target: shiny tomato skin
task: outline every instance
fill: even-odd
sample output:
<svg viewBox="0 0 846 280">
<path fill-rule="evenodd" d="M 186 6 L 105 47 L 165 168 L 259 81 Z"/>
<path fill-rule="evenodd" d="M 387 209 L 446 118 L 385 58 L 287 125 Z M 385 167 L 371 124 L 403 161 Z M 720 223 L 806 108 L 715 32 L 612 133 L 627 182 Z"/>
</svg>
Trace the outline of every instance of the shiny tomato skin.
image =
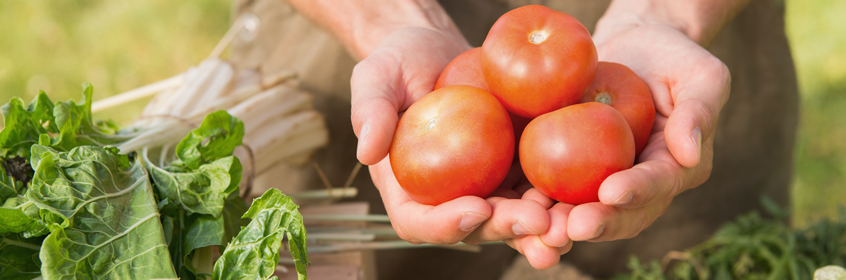
<svg viewBox="0 0 846 280">
<path fill-rule="evenodd" d="M 468 85 L 477 87 L 482 89 L 488 91 L 487 85 L 484 79 L 481 67 L 480 54 L 481 56 L 481 48 L 477 47 L 469 50 L 456 57 L 448 64 L 439 77 L 434 88 L 436 90 L 447 86 L 458 85 Z"/>
<path fill-rule="evenodd" d="M 492 27 L 482 46 L 481 60 L 483 73 L 489 89 L 503 104 L 509 111 L 524 117 L 533 118 L 545 113 L 579 102 L 585 90 L 591 85 L 596 72 L 597 52 L 589 32 L 580 22 L 571 16 L 539 5 L 531 5 L 518 8 L 508 12 L 499 18 Z"/>
<path fill-rule="evenodd" d="M 637 156 L 642 152 L 651 134 L 656 112 L 651 93 L 647 85 L 636 73 L 626 66 L 621 64 L 601 61 L 598 65 L 597 75 L 592 85 L 585 93 L 581 102 L 601 102 L 609 105 L 621 113 L 631 128 L 634 137 Z"/>
<path fill-rule="evenodd" d="M 634 141 L 631 131 L 622 115 L 610 106 L 596 102 L 572 105 L 543 115 L 531 121 L 523 133 L 519 148 L 519 157 L 523 171 L 531 184 L 545 195 L 559 201 L 575 205 L 599 201 L 598 192 L 601 183 L 612 174 L 632 167 L 634 160 Z"/>
<path fill-rule="evenodd" d="M 459 85 L 446 87 L 433 91 L 411 105 L 399 121 L 389 152 L 390 162 L 396 179 L 409 196 L 419 203 L 431 205 L 437 205 L 462 196 L 473 196 L 486 197 L 492 193 L 504 179 L 510 168 L 514 154 L 514 137 L 511 123 L 507 112 L 497 99 L 484 90 L 470 86 Z"/>
</svg>

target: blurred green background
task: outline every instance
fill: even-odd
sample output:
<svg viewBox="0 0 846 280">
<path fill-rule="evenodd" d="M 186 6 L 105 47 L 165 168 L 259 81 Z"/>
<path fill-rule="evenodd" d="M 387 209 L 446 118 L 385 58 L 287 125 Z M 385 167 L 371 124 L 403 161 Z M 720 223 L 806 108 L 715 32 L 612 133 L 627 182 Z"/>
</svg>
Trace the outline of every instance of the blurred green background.
<svg viewBox="0 0 846 280">
<path fill-rule="evenodd" d="M 228 28 L 231 15 L 231 0 L 193 0 L 171 1 L 161 0 L 127 1 L 82 0 L 70 1 L 27 0 L 23 1 L 0 1 L 0 101 L 4 102 L 15 95 L 28 101 L 42 88 L 55 100 L 79 99 L 81 82 L 91 82 L 95 87 L 95 99 L 119 93 L 178 74 L 205 58 Z M 802 98 L 800 129 L 796 149 L 796 172 L 793 184 L 793 199 L 794 226 L 801 226 L 819 218 L 835 215 L 838 203 L 846 203 L 846 89 L 846 0 L 787 0 L 787 28 L 798 73 Z M 97 114 L 125 122 L 137 115 L 145 102 Z"/>
</svg>

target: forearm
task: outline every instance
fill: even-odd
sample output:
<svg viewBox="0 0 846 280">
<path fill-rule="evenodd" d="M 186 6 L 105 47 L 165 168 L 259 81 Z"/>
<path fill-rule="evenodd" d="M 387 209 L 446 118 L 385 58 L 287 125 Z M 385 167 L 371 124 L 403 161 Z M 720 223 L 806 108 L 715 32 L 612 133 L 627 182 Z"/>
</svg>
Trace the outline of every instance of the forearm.
<svg viewBox="0 0 846 280">
<path fill-rule="evenodd" d="M 597 30 L 604 29 L 601 38 L 618 29 L 633 25 L 656 24 L 664 24 L 669 25 L 681 31 L 700 45 L 707 46 L 726 24 L 732 20 L 736 15 L 746 7 L 750 0 L 693 0 L 689 1 L 667 0 L 614 0 L 611 4 L 603 17 L 598 23 Z"/>
<path fill-rule="evenodd" d="M 428 28 L 444 32 L 460 40 L 464 40 L 457 28 L 441 6 L 434 0 L 288 0 L 291 5 L 301 13 L 332 33 L 344 44 L 357 59 L 362 59 L 375 49 L 388 34 L 400 28 L 414 26 Z"/>
</svg>

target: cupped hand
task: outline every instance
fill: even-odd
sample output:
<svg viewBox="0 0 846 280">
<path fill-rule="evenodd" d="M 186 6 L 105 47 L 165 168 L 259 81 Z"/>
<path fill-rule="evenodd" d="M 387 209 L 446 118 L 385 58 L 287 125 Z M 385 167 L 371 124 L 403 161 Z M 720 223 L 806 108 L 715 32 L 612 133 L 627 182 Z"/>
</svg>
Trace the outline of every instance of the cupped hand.
<svg viewBox="0 0 846 280">
<path fill-rule="evenodd" d="M 707 180 L 711 172 L 713 156 L 713 144 L 720 111 L 729 98 L 730 76 L 728 69 L 722 62 L 683 33 L 667 25 L 651 24 L 617 31 L 609 37 L 598 31 L 596 37 L 600 60 L 617 62 L 628 66 L 644 80 L 650 88 L 657 111 L 653 131 L 647 144 L 633 168 L 610 175 L 600 186 L 599 197 L 601 202 L 584 204 L 575 207 L 570 214 L 567 227 L 570 238 L 574 240 L 597 241 L 606 241 L 631 238 L 637 235 L 664 213 L 674 197 L 686 190 L 699 186 Z"/>
<path fill-rule="evenodd" d="M 521 195 L 485 199 L 477 197 L 466 196 L 435 206 L 420 204 L 407 195 L 397 182 L 391 168 L 388 152 L 400 114 L 416 101 L 432 90 L 440 73 L 454 57 L 471 48 L 460 34 L 419 27 L 404 27 L 389 33 L 378 47 L 368 54 L 354 69 L 351 80 L 352 94 L 352 124 L 359 141 L 356 157 L 363 163 L 369 165 L 372 180 L 379 190 L 392 224 L 401 238 L 413 243 L 452 244 L 462 241 L 472 244 L 491 241 L 505 240 L 547 232 L 550 219 L 545 206 L 533 200 L 521 199 Z M 519 182 L 509 178 L 503 185 L 502 190 L 513 189 Z M 547 249 L 539 246 L 525 245 L 521 251 L 531 255 L 535 252 L 534 248 Z M 513 173 L 520 171 L 518 166 Z"/>
<path fill-rule="evenodd" d="M 657 113 L 652 132 L 645 148 L 632 168 L 610 175 L 601 185 L 599 191 L 600 202 L 590 203 L 575 206 L 558 203 L 550 209 L 551 222 L 549 231 L 533 240 L 523 242 L 530 244 L 540 241 L 549 247 L 560 245 L 553 238 L 564 239 L 559 235 L 564 233 L 573 241 L 601 242 L 635 237 L 665 212 L 675 196 L 686 190 L 699 186 L 709 178 L 712 166 L 714 138 L 720 110 L 728 100 L 730 88 L 730 76 L 727 67 L 718 59 L 678 30 L 666 25 L 654 24 L 603 30 L 601 25 L 594 36 L 600 60 L 620 63 L 629 67 L 645 81 L 651 90 Z M 536 267 L 557 263 L 558 257 L 548 254 L 529 261 Z M 542 196 L 535 199 L 542 201 Z"/>
</svg>

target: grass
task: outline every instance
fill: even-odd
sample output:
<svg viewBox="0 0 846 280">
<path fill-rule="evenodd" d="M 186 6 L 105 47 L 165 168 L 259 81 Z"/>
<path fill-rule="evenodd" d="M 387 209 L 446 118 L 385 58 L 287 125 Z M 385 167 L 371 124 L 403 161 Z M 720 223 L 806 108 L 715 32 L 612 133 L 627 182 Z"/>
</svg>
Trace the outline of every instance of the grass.
<svg viewBox="0 0 846 280">
<path fill-rule="evenodd" d="M 128 1 L 80 0 L 68 1 L 28 0 L 24 1 L 0 1 L 0 80 L 0 101 L 4 102 L 15 95 L 30 100 L 42 88 L 55 100 L 78 99 L 81 82 L 91 82 L 95 87 L 95 98 L 102 98 L 169 77 L 195 65 L 207 55 L 228 27 L 231 14 L 231 0 L 190 0 L 174 1 L 160 0 Z M 795 155 L 795 177 L 793 188 L 795 226 L 802 226 L 814 220 L 835 215 L 837 203 L 846 203 L 846 81 L 846 0 L 787 0 L 787 28 L 799 77 L 802 104 L 800 128 Z M 105 116 L 126 122 L 138 114 L 143 104 L 100 113 L 100 118 Z"/>
<path fill-rule="evenodd" d="M 229 26 L 231 0 L 186 0 L 178 1 L 156 0 L 133 1 L 127 0 L 109 1 L 97 0 L 56 1 L 42 0 L 0 1 L 0 70 L 0 100 L 4 103 L 15 95 L 28 102 L 41 88 L 55 100 L 80 99 L 81 82 L 90 82 L 95 86 L 94 98 L 99 99 L 166 78 L 181 72 L 205 58 Z M 125 121 L 140 113 L 141 105 L 122 108 L 118 111 L 103 113 L 120 121 Z"/>
<path fill-rule="evenodd" d="M 792 190 L 793 204 L 794 226 L 803 226 L 821 218 L 830 218 L 836 215 L 837 204 L 846 204 L 846 16 L 846 2 L 837 0 L 815 0 L 811 1 L 787 0 L 787 29 L 797 70 L 801 95 L 801 107 L 800 125 L 795 152 L 795 177 Z"/>
</svg>

